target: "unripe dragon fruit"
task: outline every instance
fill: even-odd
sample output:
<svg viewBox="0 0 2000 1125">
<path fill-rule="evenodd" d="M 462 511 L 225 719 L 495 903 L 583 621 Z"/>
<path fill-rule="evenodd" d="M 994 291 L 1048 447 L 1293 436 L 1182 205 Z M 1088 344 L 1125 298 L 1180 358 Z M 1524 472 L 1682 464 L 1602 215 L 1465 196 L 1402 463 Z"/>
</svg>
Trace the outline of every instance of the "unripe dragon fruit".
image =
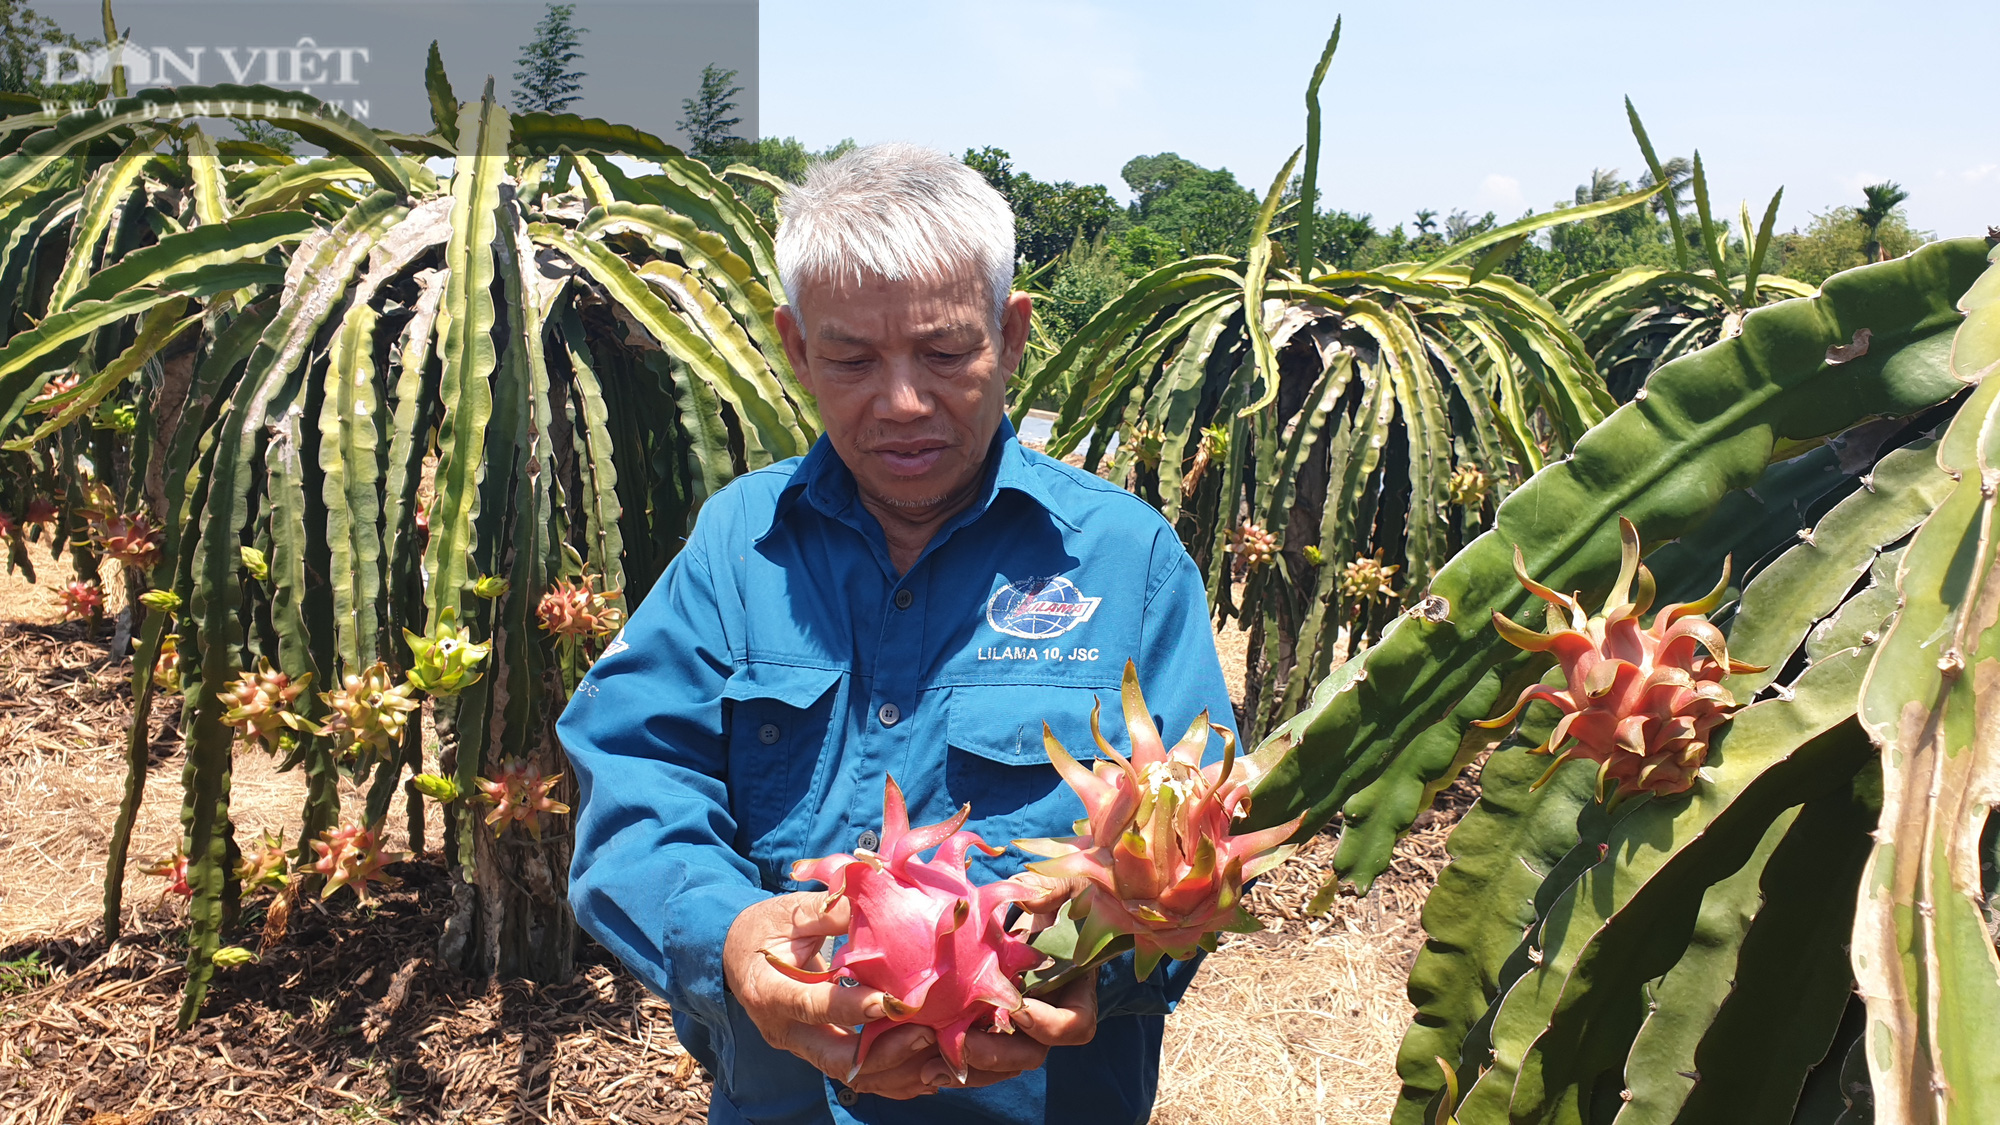
<svg viewBox="0 0 2000 1125">
<path fill-rule="evenodd" d="M 382 851 L 379 835 L 380 821 L 373 826 L 344 825 L 327 829 L 311 845 L 319 855 L 313 870 L 327 878 L 321 897 L 328 898 L 344 885 L 353 887 L 360 901 L 365 904 L 372 902 L 368 884 L 377 881 L 389 887 L 399 886 L 399 881 L 380 870 L 388 863 L 408 859 L 407 853 Z"/>
<path fill-rule="evenodd" d="M 1347 598 L 1356 601 L 1374 601 L 1398 596 L 1390 583 L 1401 566 L 1383 564 L 1383 551 L 1378 548 L 1373 557 L 1359 556 L 1344 567 L 1340 580 L 1341 593 Z"/>
<path fill-rule="evenodd" d="M 496 838 L 514 823 L 526 826 L 533 838 L 540 839 L 542 816 L 566 814 L 571 811 L 569 806 L 552 798 L 550 794 L 563 775 L 559 773 L 543 777 L 538 766 L 533 763 L 516 761 L 503 766 L 494 779 L 477 778 L 482 800 L 493 806 L 484 822 L 494 827 Z"/>
<path fill-rule="evenodd" d="M 345 676 L 341 690 L 321 693 L 321 698 L 334 712 L 319 732 L 334 739 L 337 750 L 344 756 L 365 754 L 368 749 L 383 755 L 389 755 L 402 737 L 410 714 L 421 705 L 410 697 L 410 684 L 394 681 L 387 663 L 379 660 L 363 672 Z"/>
<path fill-rule="evenodd" d="M 1007 931 L 1003 921 L 1008 905 L 1040 894 L 1036 889 L 1008 880 L 975 887 L 967 876 L 968 851 L 975 847 L 989 855 L 1001 854 L 963 826 L 971 812 L 968 804 L 946 822 L 911 828 L 903 794 L 892 778 L 886 781 L 880 853 L 863 850 L 794 863 L 793 879 L 827 884 L 829 905 L 845 896 L 852 910 L 848 941 L 836 952 L 826 972 L 800 969 L 765 951 L 773 968 L 796 980 L 818 984 L 845 976 L 884 994 L 885 1016 L 864 1026 L 853 1070 L 857 1073 L 873 1040 L 897 1025 L 911 1023 L 937 1029 L 939 1052 L 963 1083 L 968 1072 L 964 1056 L 965 1035 L 975 1027 L 1011 1030 L 1011 1013 L 1022 1007 L 1021 977 L 1045 958 L 1022 938 Z M 937 851 L 929 862 L 917 857 L 934 847 Z"/>
<path fill-rule="evenodd" d="M 1262 927 L 1241 905 L 1243 883 L 1275 867 L 1296 849 L 1283 843 L 1300 828 L 1303 817 L 1263 831 L 1232 835 L 1232 823 L 1248 811 L 1253 774 L 1248 762 L 1236 759 L 1233 734 L 1199 714 L 1177 746 L 1166 749 L 1140 689 L 1135 664 L 1126 662 L 1121 696 L 1133 752 L 1129 760 L 1118 754 L 1100 734 L 1098 708 L 1092 708 L 1092 731 L 1104 759 L 1087 768 L 1075 760 L 1045 726 L 1045 749 L 1058 771 L 1083 801 L 1087 817 L 1075 823 L 1073 838 L 1016 840 L 1014 845 L 1043 858 L 1028 869 L 1050 877 L 1087 879 L 1090 886 L 1071 903 L 1070 917 L 1084 919 L 1077 950 L 1098 950 L 1116 933 L 1133 936 L 1138 977 L 1147 978 L 1164 955 L 1183 960 L 1213 946 L 1218 932 L 1255 932 Z M 1204 768 L 1201 764 L 1212 729 L 1224 738 L 1224 760 Z"/>
<path fill-rule="evenodd" d="M 537 612 L 542 627 L 550 633 L 566 640 L 599 639 L 611 636 L 623 624 L 624 612 L 610 601 L 620 593 L 615 590 L 600 592 L 591 589 L 598 576 L 585 574 L 580 581 L 563 580 L 556 583 L 541 599 Z"/>
<path fill-rule="evenodd" d="M 1448 480 L 1447 489 L 1451 503 L 1467 508 L 1475 508 L 1481 504 L 1490 486 L 1489 478 L 1479 466 L 1466 461 L 1455 468 Z"/>
<path fill-rule="evenodd" d="M 452 696 L 481 679 L 476 667 L 489 655 L 491 645 L 473 643 L 470 628 L 458 628 L 456 608 L 446 607 L 440 611 L 438 628 L 428 637 L 420 636 L 405 628 L 404 636 L 412 654 L 412 666 L 406 677 L 411 686 L 435 696 Z"/>
<path fill-rule="evenodd" d="M 71 581 L 59 592 L 63 605 L 63 620 L 90 620 L 103 611 L 104 604 L 102 591 L 96 582 Z"/>
<path fill-rule="evenodd" d="M 91 532 L 105 555 L 127 566 L 148 571 L 160 563 L 164 533 L 152 525 L 150 519 L 142 513 L 128 514 L 114 513 L 100 515 L 94 511 L 90 516 Z"/>
<path fill-rule="evenodd" d="M 282 887 L 289 884 L 288 857 L 283 845 L 282 834 L 276 835 L 267 832 L 260 835 L 251 848 L 244 851 L 235 872 L 244 891 Z"/>
<path fill-rule="evenodd" d="M 267 751 L 277 752 L 288 736 L 287 731 L 311 731 L 310 723 L 289 708 L 305 691 L 311 679 L 310 672 L 296 679 L 272 669 L 268 660 L 260 659 L 258 670 L 248 671 L 227 685 L 222 694 L 222 702 L 231 708 L 223 716 L 223 721 L 235 728 L 238 738 L 260 741 Z"/>
<path fill-rule="evenodd" d="M 1234 549 L 1244 567 L 1253 570 L 1266 564 L 1272 559 L 1276 550 L 1276 536 L 1260 525 L 1253 522 L 1239 527 L 1234 534 Z"/>
<path fill-rule="evenodd" d="M 181 662 L 178 647 L 179 635 L 169 633 L 162 636 L 159 649 L 152 671 L 152 682 L 155 690 L 168 694 L 178 694 L 182 691 Z"/>
<path fill-rule="evenodd" d="M 1640 562 L 1640 542 L 1635 527 L 1621 516 L 1622 562 L 1620 574 L 1599 616 L 1588 616 L 1575 597 L 1559 593 L 1530 579 L 1517 546 L 1514 569 L 1521 584 L 1544 601 L 1567 610 L 1570 626 L 1544 635 L 1495 612 L 1495 628 L 1517 648 L 1556 654 L 1567 682 L 1563 691 L 1539 683 L 1528 687 L 1508 714 L 1474 724 L 1489 728 L 1505 728 L 1534 700 L 1547 701 L 1563 713 L 1547 740 L 1531 752 L 1545 754 L 1562 751 L 1535 786 L 1545 783 L 1563 763 L 1575 757 L 1598 763 L 1597 797 L 1615 803 L 1639 791 L 1664 796 L 1689 790 L 1707 756 L 1711 732 L 1739 706 L 1721 681 L 1726 675 L 1764 670 L 1729 658 L 1723 633 L 1704 616 L 1721 603 L 1728 585 L 1728 560 L 1716 588 L 1698 602 L 1664 606 L 1646 629 L 1639 623 L 1654 599 L 1655 579 Z"/>
</svg>

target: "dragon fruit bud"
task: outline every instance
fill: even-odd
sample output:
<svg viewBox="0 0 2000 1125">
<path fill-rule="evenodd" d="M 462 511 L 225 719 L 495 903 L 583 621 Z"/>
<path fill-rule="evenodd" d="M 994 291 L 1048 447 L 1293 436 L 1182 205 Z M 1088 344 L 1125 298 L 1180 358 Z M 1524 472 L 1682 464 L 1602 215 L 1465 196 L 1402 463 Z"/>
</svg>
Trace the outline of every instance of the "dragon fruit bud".
<svg viewBox="0 0 2000 1125">
<path fill-rule="evenodd" d="M 436 801 L 447 804 L 457 799 L 461 792 L 455 780 L 437 775 L 425 773 L 414 775 L 410 783 L 419 793 Z"/>
<path fill-rule="evenodd" d="M 1540 585 L 1528 576 L 1519 547 L 1514 553 L 1517 579 L 1538 597 L 1567 612 L 1569 627 L 1546 634 L 1527 629 L 1501 614 L 1494 614 L 1495 628 L 1517 648 L 1556 654 L 1567 683 L 1562 691 L 1539 683 L 1528 687 L 1508 714 L 1475 725 L 1499 729 L 1514 722 L 1531 701 L 1544 700 L 1563 713 L 1546 742 L 1531 752 L 1560 754 L 1536 785 L 1544 784 L 1566 760 L 1578 758 L 1598 763 L 1597 798 L 1614 804 L 1638 791 L 1664 796 L 1689 790 L 1708 754 L 1711 732 L 1740 706 L 1721 682 L 1726 675 L 1764 670 L 1729 658 L 1723 633 L 1704 616 L 1721 603 L 1728 585 L 1729 560 L 1716 587 L 1699 602 L 1662 607 L 1646 629 L 1639 623 L 1654 599 L 1655 579 L 1640 562 L 1640 542 L 1635 527 L 1621 516 L 1622 567 L 1601 614 L 1589 617 L 1575 598 Z"/>
<path fill-rule="evenodd" d="M 973 832 L 961 830 L 970 813 L 969 804 L 946 822 L 912 828 L 902 791 L 890 777 L 885 784 L 884 821 L 878 852 L 863 850 L 794 863 L 793 879 L 825 883 L 829 905 L 844 896 L 851 906 L 849 937 L 824 972 L 799 968 L 766 951 L 766 959 L 782 974 L 809 984 L 847 977 L 884 994 L 884 1017 L 865 1024 L 854 1064 L 857 1073 L 873 1040 L 896 1025 L 912 1023 L 937 1029 L 939 1052 L 963 1082 L 967 1073 L 963 1044 L 970 1029 L 1011 1029 L 1010 1014 L 1022 1006 L 1020 983 L 1024 973 L 1044 961 L 1043 955 L 1003 925 L 1008 904 L 1036 897 L 1036 889 L 1008 880 L 975 887 L 966 874 L 970 848 L 999 855 Z M 919 854 L 936 848 L 932 860 L 921 860 Z"/>
<path fill-rule="evenodd" d="M 339 753 L 349 756 L 365 754 L 369 750 L 382 755 L 389 755 L 402 737 L 410 714 L 419 708 L 419 703 L 410 697 L 410 684 L 394 682 L 388 664 L 379 660 L 363 672 L 345 676 L 340 690 L 320 694 L 334 714 L 321 728 L 321 733 L 332 736 Z"/>
<path fill-rule="evenodd" d="M 380 870 L 387 864 L 408 859 L 407 852 L 383 852 L 379 836 L 381 825 L 379 820 L 374 826 L 366 827 L 349 824 L 327 829 L 311 845 L 319 855 L 313 870 L 328 878 L 320 896 L 327 899 L 343 885 L 353 886 L 360 901 L 365 904 L 372 902 L 368 884 L 377 881 L 389 887 L 399 886 L 399 881 Z"/>
<path fill-rule="evenodd" d="M 269 565 L 267 557 L 264 552 L 256 548 L 244 546 L 240 548 L 240 557 L 246 571 L 256 581 L 266 581 L 269 577 Z"/>
<path fill-rule="evenodd" d="M 245 891 L 286 886 L 289 882 L 287 853 L 283 846 L 282 834 L 274 835 L 267 832 L 261 834 L 250 849 L 245 850 L 236 869 L 235 873 Z"/>
<path fill-rule="evenodd" d="M 488 600 L 499 599 L 511 590 L 511 582 L 507 579 L 488 575 L 478 578 L 474 584 L 474 592 L 477 597 Z"/>
<path fill-rule="evenodd" d="M 405 628 L 404 636 L 412 654 L 412 666 L 406 677 L 410 686 L 436 696 L 452 696 L 479 680 L 481 676 L 476 670 L 489 654 L 491 645 L 473 643 L 469 628 L 458 628 L 456 608 L 447 606 L 440 611 L 438 627 L 429 637 L 420 636 Z"/>
<path fill-rule="evenodd" d="M 164 533 L 153 526 L 149 518 L 142 513 L 130 514 L 114 513 L 100 514 L 94 512 L 90 517 L 91 533 L 105 555 L 127 566 L 149 571 L 160 562 Z"/>
<path fill-rule="evenodd" d="M 102 590 L 96 582 L 71 581 L 59 592 L 63 605 L 63 620 L 89 620 L 102 612 L 104 604 Z"/>
<path fill-rule="evenodd" d="M 182 691 L 181 664 L 177 634 L 164 634 L 161 639 L 159 650 L 152 671 L 152 681 L 154 689 L 169 694 L 178 694 Z"/>
<path fill-rule="evenodd" d="M 624 622 L 624 612 L 612 602 L 621 593 L 616 590 L 596 591 L 592 588 L 598 576 L 587 574 L 579 581 L 565 580 L 557 582 L 541 599 L 537 611 L 542 627 L 550 633 L 565 640 L 600 639 L 612 636 Z"/>
<path fill-rule="evenodd" d="M 1133 662 L 1127 661 L 1121 695 L 1133 753 L 1128 761 L 1100 733 L 1098 708 L 1093 707 L 1092 730 L 1103 759 L 1088 768 L 1071 756 L 1045 724 L 1045 750 L 1061 775 L 1082 800 L 1086 813 L 1071 838 L 1015 840 L 1015 845 L 1042 858 L 1028 869 L 1055 878 L 1083 878 L 1089 884 L 1071 905 L 1071 916 L 1084 919 L 1077 948 L 1101 949 L 1113 934 L 1133 937 L 1137 974 L 1143 980 L 1165 955 L 1184 960 L 1213 945 L 1219 932 L 1255 932 L 1262 927 L 1242 906 L 1243 883 L 1277 866 L 1296 849 L 1284 842 L 1299 829 L 1303 818 L 1261 831 L 1233 835 L 1232 823 L 1248 811 L 1254 774 L 1248 762 L 1236 759 L 1233 734 L 1199 714 L 1177 745 L 1166 748 L 1143 697 Z M 1212 731 L 1223 736 L 1223 761 L 1204 768 L 1201 764 Z"/>
<path fill-rule="evenodd" d="M 182 605 L 180 596 L 169 590 L 154 589 L 143 593 L 139 598 L 140 603 L 149 608 L 170 614 L 178 612 Z"/>
<path fill-rule="evenodd" d="M 571 810 L 569 806 L 552 798 L 550 794 L 563 775 L 559 773 L 543 777 L 538 766 L 529 762 L 514 762 L 501 767 L 495 779 L 477 778 L 482 800 L 493 806 L 484 821 L 494 827 L 496 838 L 510 825 L 518 823 L 526 826 L 533 837 L 540 839 L 542 816 L 568 814 Z"/>
<path fill-rule="evenodd" d="M 184 853 L 177 851 L 171 855 L 162 857 L 143 869 L 143 873 L 168 879 L 169 883 L 164 893 L 192 897 L 193 891 L 188 881 L 189 869 L 189 857 Z"/>
<path fill-rule="evenodd" d="M 238 738 L 260 741 L 267 751 L 277 752 L 287 731 L 309 731 L 313 729 L 310 723 L 290 708 L 304 692 L 312 678 L 310 672 L 296 679 L 272 669 L 267 659 L 260 659 L 258 670 L 247 672 L 224 687 L 221 700 L 231 708 L 223 715 L 223 721 L 236 729 Z"/>
<path fill-rule="evenodd" d="M 225 946 L 217 949 L 211 959 L 215 967 L 225 969 L 239 966 L 256 960 L 256 954 L 241 946 Z"/>
</svg>

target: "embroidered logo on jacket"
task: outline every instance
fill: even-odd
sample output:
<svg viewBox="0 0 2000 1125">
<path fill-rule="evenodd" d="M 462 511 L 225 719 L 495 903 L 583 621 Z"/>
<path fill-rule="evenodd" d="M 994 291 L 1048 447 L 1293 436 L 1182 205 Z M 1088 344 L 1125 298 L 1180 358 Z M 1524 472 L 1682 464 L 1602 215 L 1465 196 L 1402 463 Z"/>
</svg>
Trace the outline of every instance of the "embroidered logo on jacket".
<svg viewBox="0 0 2000 1125">
<path fill-rule="evenodd" d="M 1001 588 L 990 599 L 986 612 L 988 624 L 1000 633 L 1031 640 L 1050 639 L 1066 633 L 1092 616 L 1103 599 L 1084 596 L 1071 581 L 1061 577 L 1038 577 L 1018 581 Z"/>
</svg>

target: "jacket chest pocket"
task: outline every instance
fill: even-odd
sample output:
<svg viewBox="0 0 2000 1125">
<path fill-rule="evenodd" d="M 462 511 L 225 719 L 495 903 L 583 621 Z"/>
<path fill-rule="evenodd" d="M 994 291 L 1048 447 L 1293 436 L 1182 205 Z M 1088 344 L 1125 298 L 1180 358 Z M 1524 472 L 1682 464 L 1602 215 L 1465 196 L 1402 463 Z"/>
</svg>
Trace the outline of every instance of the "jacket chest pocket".
<svg viewBox="0 0 2000 1125">
<path fill-rule="evenodd" d="M 1015 836 L 1069 836 L 1072 822 L 1083 815 L 1083 805 L 1052 767 L 1044 742 L 1044 725 L 1073 757 L 1086 764 L 1100 755 L 1089 725 L 1093 705 L 1103 699 L 1105 734 L 1122 754 L 1127 753 L 1116 688 L 1008 684 L 1004 685 L 959 685 L 950 689 L 947 737 L 946 789 L 952 804 L 972 802 L 975 824 L 990 817 L 1004 817 L 1007 829 Z"/>
<path fill-rule="evenodd" d="M 809 815 L 804 806 L 819 758 L 827 740 L 843 672 L 786 665 L 750 663 L 734 674 L 725 684 L 722 697 L 730 702 L 727 780 L 731 811 L 737 827 L 736 848 L 758 865 L 768 886 L 781 884 L 786 876 L 781 859 L 795 849 L 797 832 L 784 829 Z"/>
</svg>

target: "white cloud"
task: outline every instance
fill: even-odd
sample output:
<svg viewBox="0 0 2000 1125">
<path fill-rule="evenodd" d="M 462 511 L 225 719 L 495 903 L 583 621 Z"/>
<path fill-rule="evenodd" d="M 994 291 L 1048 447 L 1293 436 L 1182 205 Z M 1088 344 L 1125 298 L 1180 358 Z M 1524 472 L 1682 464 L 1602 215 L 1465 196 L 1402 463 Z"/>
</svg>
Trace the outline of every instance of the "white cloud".
<svg viewBox="0 0 2000 1125">
<path fill-rule="evenodd" d="M 1992 163 L 1987 163 L 1968 168 L 1959 173 L 1959 178 L 1968 183 L 1977 183 L 1989 180 L 2000 180 L 2000 164 Z"/>
<path fill-rule="evenodd" d="M 1495 173 L 1488 173 L 1481 182 L 1478 198 L 1478 205 L 1504 215 L 1508 215 L 1523 210 L 1526 206 L 1520 182 L 1517 178 Z"/>
</svg>

